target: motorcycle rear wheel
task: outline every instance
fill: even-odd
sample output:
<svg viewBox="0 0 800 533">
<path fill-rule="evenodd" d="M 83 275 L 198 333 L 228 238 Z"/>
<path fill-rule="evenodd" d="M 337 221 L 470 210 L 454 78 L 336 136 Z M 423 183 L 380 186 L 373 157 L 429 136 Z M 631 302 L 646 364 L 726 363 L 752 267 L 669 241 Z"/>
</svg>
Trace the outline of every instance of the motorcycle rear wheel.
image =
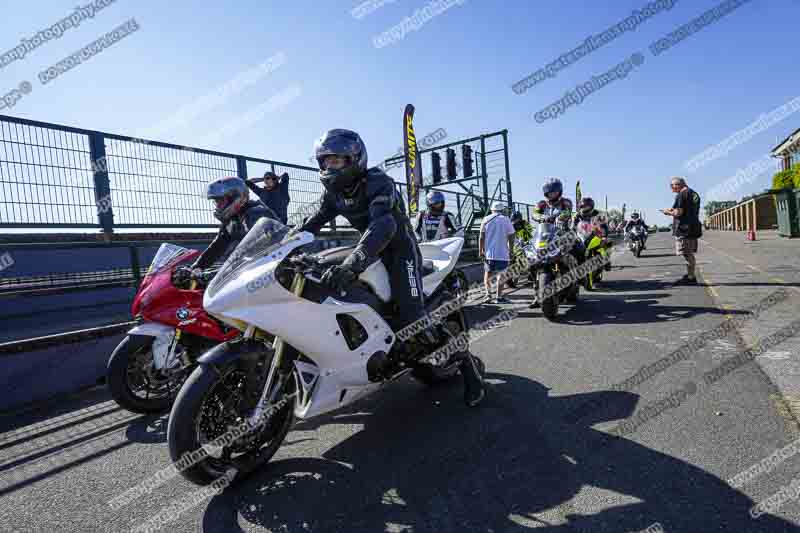
<svg viewBox="0 0 800 533">
<path fill-rule="evenodd" d="M 456 268 L 447 276 L 445 285 L 450 292 L 454 294 L 456 298 L 461 298 L 466 296 L 469 291 L 469 282 L 464 272 L 460 269 Z"/>
<path fill-rule="evenodd" d="M 435 366 L 424 364 L 418 366 L 412 370 L 411 374 L 415 379 L 428 386 L 433 386 L 448 382 L 456 376 L 459 372 L 459 362 L 452 357 L 444 366 Z M 462 324 L 466 324 L 466 320 L 463 314 L 463 310 L 459 309 L 457 312 L 449 316 L 445 326 L 454 338 L 465 332 Z M 455 317 L 456 313 L 462 316 Z"/>
</svg>

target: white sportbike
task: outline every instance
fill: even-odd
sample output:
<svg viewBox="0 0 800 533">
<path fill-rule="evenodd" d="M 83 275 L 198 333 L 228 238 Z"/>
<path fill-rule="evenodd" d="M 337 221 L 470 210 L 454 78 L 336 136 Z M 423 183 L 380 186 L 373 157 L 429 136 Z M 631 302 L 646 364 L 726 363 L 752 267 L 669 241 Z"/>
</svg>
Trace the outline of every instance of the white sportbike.
<svg viewBox="0 0 800 533">
<path fill-rule="evenodd" d="M 380 259 L 372 264 L 345 293 L 336 293 L 320 284 L 321 274 L 332 265 L 341 264 L 354 248 L 334 248 L 315 254 L 303 253 L 302 247 L 315 240 L 310 233 L 295 231 L 272 219 L 263 218 L 250 230 L 206 289 L 203 304 L 205 311 L 244 333 L 238 338 L 218 345 L 198 358 L 198 366 L 183 385 L 172 407 L 168 427 L 168 441 L 171 458 L 184 477 L 197 484 L 206 485 L 235 469 L 237 476 L 245 475 L 269 460 L 280 447 L 295 419 L 305 420 L 345 406 L 376 391 L 386 384 L 408 372 L 427 385 L 443 382 L 457 375 L 462 357 L 472 357 L 481 374 L 485 370 L 481 361 L 467 352 L 436 351 L 412 340 L 398 346 L 416 353 L 415 357 L 397 359 L 388 355 L 399 339 L 388 323 L 395 312 L 387 270 Z M 465 291 L 463 274 L 455 267 L 465 239 L 458 236 L 419 244 L 423 257 L 423 288 L 427 311 L 433 311 Z M 468 325 L 461 309 L 456 305 L 440 318 L 445 332 L 454 337 L 466 331 Z"/>
</svg>

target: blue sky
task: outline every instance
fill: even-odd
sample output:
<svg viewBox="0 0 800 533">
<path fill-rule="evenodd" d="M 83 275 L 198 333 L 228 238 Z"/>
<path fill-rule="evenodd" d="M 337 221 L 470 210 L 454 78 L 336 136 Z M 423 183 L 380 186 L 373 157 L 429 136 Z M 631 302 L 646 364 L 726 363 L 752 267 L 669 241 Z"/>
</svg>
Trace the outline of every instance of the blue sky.
<svg viewBox="0 0 800 533">
<path fill-rule="evenodd" d="M 658 14 L 519 96 L 510 89 L 512 84 L 646 5 L 648 1 L 512 1 L 464 0 L 388 47 L 374 48 L 372 38 L 428 4 L 431 0 L 394 0 L 357 21 L 349 11 L 363 2 L 322 0 L 207 2 L 136 0 L 120 0 L 0 71 L 0 94 L 30 80 L 34 89 L 5 114 L 131 135 L 163 121 L 181 107 L 282 51 L 285 64 L 216 108 L 156 139 L 194 146 L 226 124 L 286 89 L 299 88 L 300 95 L 255 123 L 206 148 L 306 164 L 315 138 L 328 128 L 343 127 L 359 130 L 375 163 L 394 153 L 400 142 L 402 109 L 409 102 L 418 108 L 415 123 L 418 135 L 445 127 L 449 141 L 508 128 L 514 199 L 531 202 L 539 200 L 541 183 L 546 175 L 565 178 L 572 196 L 576 179 L 582 179 L 584 195 L 644 209 L 648 222 L 663 224 L 669 221 L 655 209 L 672 205 L 669 177 L 683 174 L 700 194 L 759 158 L 800 125 L 798 112 L 689 175 L 683 165 L 690 158 L 800 94 L 800 76 L 795 52 L 800 0 L 753 0 L 656 57 L 648 49 L 649 45 L 719 2 L 678 0 L 672 9 Z M 7 5 L 0 26 L 0 53 L 73 12 L 77 2 L 34 1 Z M 562 97 L 566 91 L 609 69 L 639 51 L 646 59 L 624 79 L 614 81 L 555 119 L 537 124 L 532 115 Z M 142 29 L 44 86 L 36 74 L 134 16 Z M 740 189 L 736 198 L 769 187 L 771 170 Z"/>
</svg>

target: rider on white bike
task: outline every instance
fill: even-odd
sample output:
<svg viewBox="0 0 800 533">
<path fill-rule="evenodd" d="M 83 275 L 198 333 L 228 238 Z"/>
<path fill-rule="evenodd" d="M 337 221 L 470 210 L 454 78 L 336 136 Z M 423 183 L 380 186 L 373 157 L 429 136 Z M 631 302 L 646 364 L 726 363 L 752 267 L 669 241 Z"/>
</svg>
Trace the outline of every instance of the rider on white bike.
<svg viewBox="0 0 800 533">
<path fill-rule="evenodd" d="M 343 129 L 332 129 L 315 142 L 315 154 L 320 170 L 320 179 L 325 189 L 317 212 L 306 221 L 300 230 L 316 234 L 328 222 L 339 216 L 345 217 L 355 229 L 361 232 L 361 237 L 356 247 L 342 264 L 331 266 L 322 277 L 322 282 L 335 290 L 341 290 L 352 284 L 369 265 L 380 258 L 389 273 L 393 299 L 397 303 L 398 313 L 392 325 L 395 332 L 426 317 L 421 272 L 421 253 L 401 196 L 390 177 L 378 168 L 368 168 L 367 149 L 357 132 Z M 463 357 L 460 368 L 465 383 L 465 402 L 470 406 L 476 406 L 484 397 L 483 381 L 473 357 Z M 435 347 L 448 340 L 441 325 L 432 324 L 411 340 Z M 402 350 L 392 356 L 403 358 Z"/>
</svg>

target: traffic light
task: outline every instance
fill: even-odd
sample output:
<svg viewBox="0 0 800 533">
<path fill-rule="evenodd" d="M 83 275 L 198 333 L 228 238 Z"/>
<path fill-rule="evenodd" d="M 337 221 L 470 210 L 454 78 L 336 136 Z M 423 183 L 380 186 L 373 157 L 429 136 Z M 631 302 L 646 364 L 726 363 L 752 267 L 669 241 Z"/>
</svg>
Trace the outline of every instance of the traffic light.
<svg viewBox="0 0 800 533">
<path fill-rule="evenodd" d="M 456 169 L 455 150 L 448 148 L 446 151 L 446 168 L 448 180 L 452 180 L 456 178 Z"/>
<path fill-rule="evenodd" d="M 473 176 L 474 173 L 472 157 L 472 150 L 471 145 L 465 144 L 462 147 L 462 155 L 463 177 L 467 178 Z"/>
<path fill-rule="evenodd" d="M 433 182 L 436 184 L 440 183 L 442 180 L 441 167 L 440 156 L 437 152 L 432 152 L 431 154 Z"/>
</svg>

